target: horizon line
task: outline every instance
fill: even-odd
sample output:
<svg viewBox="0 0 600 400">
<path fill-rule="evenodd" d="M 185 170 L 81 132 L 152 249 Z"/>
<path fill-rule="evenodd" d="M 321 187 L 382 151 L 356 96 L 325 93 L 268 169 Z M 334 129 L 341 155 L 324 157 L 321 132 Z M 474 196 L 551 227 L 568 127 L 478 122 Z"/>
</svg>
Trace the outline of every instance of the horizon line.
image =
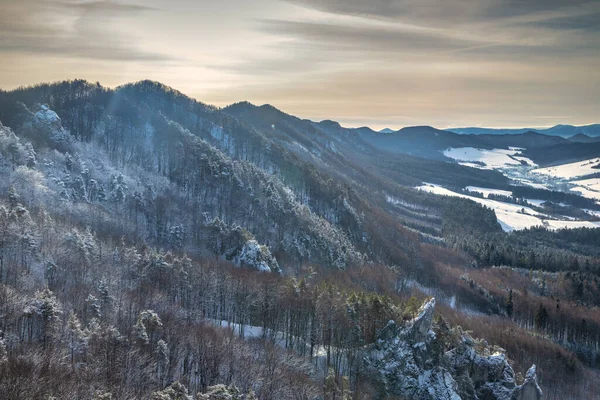
<svg viewBox="0 0 600 400">
<path fill-rule="evenodd" d="M 239 100 L 224 106 L 218 106 L 201 100 L 195 96 L 189 95 L 178 89 L 153 79 L 141 79 L 137 80 L 115 85 L 107 85 L 103 84 L 98 80 L 94 81 L 82 78 L 56 80 L 51 82 L 43 82 L 27 85 L 21 85 L 8 89 L 0 88 L 0 91 L 7 93 L 32 88 L 43 85 L 53 85 L 66 82 L 83 81 L 92 84 L 100 84 L 103 88 L 116 89 L 123 86 L 145 82 L 150 82 L 157 83 L 178 92 L 187 97 L 197 102 L 207 105 L 215 107 L 222 110 L 232 105 L 242 103 L 247 103 L 257 107 L 268 106 L 272 107 L 285 114 L 304 120 L 308 120 L 316 123 L 320 123 L 326 121 L 332 121 L 338 123 L 342 128 L 352 129 L 367 128 L 377 132 L 387 129 L 397 132 L 405 128 L 423 126 L 427 126 L 439 130 L 450 131 L 454 129 L 475 129 L 498 130 L 526 130 L 549 129 L 558 126 L 571 126 L 579 128 L 594 125 L 600 125 L 600 122 L 595 122 L 573 125 L 575 124 L 559 123 L 551 125 L 529 126 L 505 126 L 501 127 L 495 126 L 448 126 L 440 128 L 427 124 L 404 125 L 397 129 L 386 127 L 379 129 L 375 129 L 368 125 L 342 125 L 343 118 L 328 118 L 320 120 L 309 118 L 304 118 L 297 115 L 289 113 L 278 107 L 270 103 L 266 103 L 259 105 L 247 100 Z"/>
</svg>

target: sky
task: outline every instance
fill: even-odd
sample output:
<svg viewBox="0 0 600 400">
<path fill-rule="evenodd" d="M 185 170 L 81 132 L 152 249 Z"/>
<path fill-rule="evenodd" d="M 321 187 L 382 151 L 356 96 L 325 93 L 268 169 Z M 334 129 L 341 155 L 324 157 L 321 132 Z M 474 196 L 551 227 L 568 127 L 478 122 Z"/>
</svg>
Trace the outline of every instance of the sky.
<svg viewBox="0 0 600 400">
<path fill-rule="evenodd" d="M 506 127 L 538 127 L 566 124 L 581 125 L 600 122 L 600 0 L 154 0 L 0 0 L 0 88 L 5 90 L 38 83 L 80 78 L 112 87 L 144 79 L 157 80 L 203 102 L 221 106 L 244 100 L 260 105 L 268 103 L 288 113 L 315 120 L 334 119 L 349 127 L 396 128 L 414 125 L 430 125 L 442 128 L 465 126 Z"/>
</svg>

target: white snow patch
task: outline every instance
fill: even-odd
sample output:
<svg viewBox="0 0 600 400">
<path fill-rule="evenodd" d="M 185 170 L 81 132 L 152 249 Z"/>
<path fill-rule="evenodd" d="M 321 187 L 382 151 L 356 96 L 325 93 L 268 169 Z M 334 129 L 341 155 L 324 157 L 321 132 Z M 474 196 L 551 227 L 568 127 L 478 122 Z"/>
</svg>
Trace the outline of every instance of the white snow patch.
<svg viewBox="0 0 600 400">
<path fill-rule="evenodd" d="M 541 205 L 546 202 L 546 200 L 532 199 L 527 198 L 523 200 L 527 201 L 529 204 L 539 207 L 543 206 Z"/>
<path fill-rule="evenodd" d="M 407 202 L 403 200 L 398 199 L 386 193 L 385 192 L 385 197 L 387 202 L 390 204 L 398 206 L 402 206 L 413 209 L 418 210 L 426 210 L 427 208 L 417 204 Z"/>
<path fill-rule="evenodd" d="M 548 215 L 536 211 L 529 207 L 470 196 L 452 191 L 435 184 L 427 184 L 417 187 L 417 189 L 436 194 L 465 198 L 476 202 L 494 210 L 497 218 L 503 230 L 509 232 L 515 230 L 520 230 L 538 226 L 544 226 L 550 229 L 589 227 L 600 227 L 600 222 L 584 221 L 568 221 L 550 220 Z"/>
<path fill-rule="evenodd" d="M 599 201 L 600 201 L 600 178 L 592 178 L 594 179 L 589 179 L 577 181 L 572 182 L 578 186 L 576 186 L 570 189 L 573 192 L 575 192 L 587 198 L 593 199 Z M 595 171 L 600 172 L 600 169 Z"/>
<path fill-rule="evenodd" d="M 512 178 L 526 186 L 528 186 L 539 189 L 548 189 L 548 187 L 546 184 L 542 183 L 537 183 L 527 179 L 516 178 L 514 177 Z"/>
<path fill-rule="evenodd" d="M 520 150 L 513 148 L 508 150 L 502 149 L 495 149 L 489 150 L 470 147 L 464 147 L 462 148 L 450 148 L 444 151 L 445 156 L 456 160 L 460 162 L 464 165 L 472 166 L 477 168 L 488 169 L 511 167 L 520 167 L 524 165 L 520 161 L 526 162 L 530 166 L 537 166 L 533 161 L 525 157 L 517 156 Z M 483 166 L 478 164 L 483 162 Z"/>
<path fill-rule="evenodd" d="M 550 167 L 534 169 L 532 173 L 550 176 L 559 178 L 568 179 L 600 172 L 600 170 L 591 168 L 600 164 L 600 158 L 593 158 L 587 160 Z"/>
<path fill-rule="evenodd" d="M 600 218 L 600 211 L 591 210 L 587 209 L 583 209 L 583 211 L 587 212 L 587 213 L 596 217 Z"/>
<path fill-rule="evenodd" d="M 494 194 L 511 197 L 513 192 L 509 191 L 496 189 L 485 188 L 473 186 L 467 186 L 466 189 L 471 192 L 476 192 L 481 193 L 484 197 L 488 198 L 490 194 Z"/>
<path fill-rule="evenodd" d="M 561 229 L 572 229 L 585 227 L 588 228 L 600 228 L 600 221 L 574 221 L 560 220 L 562 221 L 554 220 L 548 220 L 544 222 L 546 222 L 549 228 L 554 230 Z"/>
</svg>

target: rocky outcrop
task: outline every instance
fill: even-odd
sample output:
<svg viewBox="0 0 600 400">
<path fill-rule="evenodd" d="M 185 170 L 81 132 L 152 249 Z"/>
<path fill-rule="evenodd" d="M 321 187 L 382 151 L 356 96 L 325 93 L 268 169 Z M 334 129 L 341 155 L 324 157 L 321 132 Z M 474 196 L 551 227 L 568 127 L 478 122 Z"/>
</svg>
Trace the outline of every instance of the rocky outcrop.
<svg viewBox="0 0 600 400">
<path fill-rule="evenodd" d="M 435 298 L 432 299 L 424 303 L 420 308 L 417 317 L 410 321 L 410 322 L 405 330 L 404 334 L 410 336 L 414 341 L 419 342 L 425 341 L 429 335 L 432 323 L 434 310 L 435 310 Z"/>
<path fill-rule="evenodd" d="M 542 400 L 542 392 L 537 382 L 536 372 L 536 368 L 535 363 L 528 371 L 525 378 L 523 384 L 517 387 L 513 394 L 513 400 Z"/>
<path fill-rule="evenodd" d="M 424 400 L 458 400 L 462 399 L 497 400 L 541 400 L 541 390 L 537 384 L 534 365 L 529 371 L 523 385 L 517 386 L 515 374 L 502 349 L 488 345 L 483 341 L 477 341 L 459 328 L 449 329 L 444 322 L 433 326 L 433 317 L 435 306 L 435 299 L 431 299 L 422 305 L 415 318 L 401 326 L 391 320 L 380 334 L 379 339 L 368 351 L 364 360 L 366 365 L 387 395 Z"/>
<path fill-rule="evenodd" d="M 240 253 L 238 264 L 264 272 L 281 272 L 279 265 L 267 247 L 259 244 L 256 240 L 252 239 L 245 242 Z"/>
<path fill-rule="evenodd" d="M 22 103 L 17 103 L 19 118 L 17 123 L 19 135 L 23 136 L 30 140 L 36 146 L 47 146 L 58 150 L 62 152 L 72 152 L 73 137 L 70 134 L 62 125 L 62 121 L 58 115 L 46 105 L 36 105 L 32 112 Z"/>
</svg>

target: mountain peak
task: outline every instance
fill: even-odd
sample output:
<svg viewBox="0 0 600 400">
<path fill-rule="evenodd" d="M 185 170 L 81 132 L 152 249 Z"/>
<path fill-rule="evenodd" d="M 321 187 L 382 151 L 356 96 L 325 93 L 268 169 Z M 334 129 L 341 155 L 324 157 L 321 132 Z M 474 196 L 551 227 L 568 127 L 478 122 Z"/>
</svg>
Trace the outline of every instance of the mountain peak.
<svg viewBox="0 0 600 400">
<path fill-rule="evenodd" d="M 448 133 L 448 132 L 440 130 L 434 127 L 427 125 L 422 125 L 418 126 L 410 126 L 402 128 L 396 132 L 435 132 Z"/>
<path fill-rule="evenodd" d="M 339 122 L 332 120 L 326 119 L 328 120 L 323 120 L 319 122 L 319 126 L 320 125 L 327 128 L 334 128 L 338 129 L 342 128 Z"/>
<path fill-rule="evenodd" d="M 527 132 L 522 133 L 522 135 L 527 136 L 537 136 L 544 135 L 536 131 L 532 130 L 525 131 Z"/>
</svg>

